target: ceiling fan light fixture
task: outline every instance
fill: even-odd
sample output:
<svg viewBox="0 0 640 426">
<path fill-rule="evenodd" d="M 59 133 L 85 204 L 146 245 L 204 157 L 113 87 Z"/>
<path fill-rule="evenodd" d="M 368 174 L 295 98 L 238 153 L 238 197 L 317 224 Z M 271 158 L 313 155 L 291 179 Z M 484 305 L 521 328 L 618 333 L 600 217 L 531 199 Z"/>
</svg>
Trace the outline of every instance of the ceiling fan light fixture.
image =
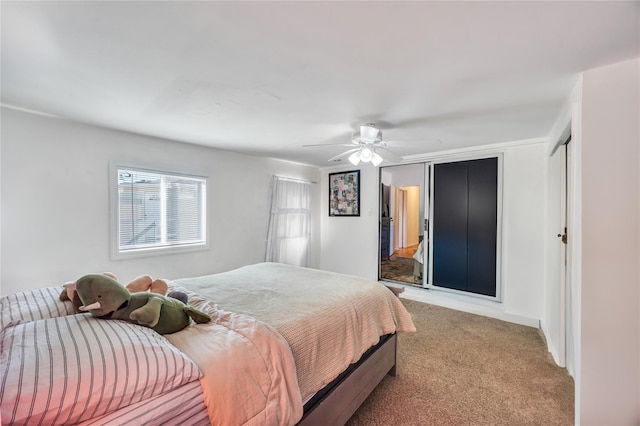
<svg viewBox="0 0 640 426">
<path fill-rule="evenodd" d="M 365 146 L 360 151 L 360 160 L 364 162 L 368 162 L 371 161 L 372 155 L 372 150 L 369 148 Z"/>
<path fill-rule="evenodd" d="M 356 166 L 362 163 L 371 163 L 375 168 L 385 161 L 393 163 L 402 161 L 402 158 L 392 152 L 387 150 L 387 142 L 382 139 L 382 132 L 371 123 L 360 126 L 360 135 L 352 134 L 352 144 L 330 144 L 328 145 L 348 146 L 352 148 L 333 157 L 328 161 L 341 161 L 346 157 L 352 165 Z M 376 151 L 383 151 L 386 159 Z M 319 146 L 317 145 L 304 145 L 307 146 Z M 326 143 L 322 146 L 328 146 Z"/>
<path fill-rule="evenodd" d="M 361 159 L 361 156 L 360 151 L 356 151 L 348 157 L 348 160 L 355 166 L 359 164 Z"/>
<path fill-rule="evenodd" d="M 375 142 L 379 135 L 380 131 L 380 130 L 376 128 L 373 124 L 366 124 L 368 125 L 364 125 L 360 126 L 360 137 L 366 141 L 371 142 Z"/>
<path fill-rule="evenodd" d="M 379 165 L 382 163 L 383 159 L 378 153 L 374 152 L 372 154 L 371 161 L 372 165 L 377 167 Z"/>
</svg>

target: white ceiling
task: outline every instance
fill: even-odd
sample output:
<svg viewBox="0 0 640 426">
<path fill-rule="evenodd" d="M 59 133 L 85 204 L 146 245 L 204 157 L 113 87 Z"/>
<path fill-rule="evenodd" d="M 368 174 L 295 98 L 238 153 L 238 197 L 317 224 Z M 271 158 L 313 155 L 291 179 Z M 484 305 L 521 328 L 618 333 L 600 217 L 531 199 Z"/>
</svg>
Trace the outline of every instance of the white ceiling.
<svg viewBox="0 0 640 426">
<path fill-rule="evenodd" d="M 327 159 L 347 148 L 337 147 L 300 147 L 305 144 L 350 143 L 352 130 L 369 121 L 378 124 L 396 154 L 407 155 L 547 136 L 581 71 L 640 56 L 640 2 L 584 1 L 552 2 L 361 2 L 1 2 L 1 100 L 4 105 L 27 109 L 112 128 L 240 152 L 327 166 Z"/>
</svg>

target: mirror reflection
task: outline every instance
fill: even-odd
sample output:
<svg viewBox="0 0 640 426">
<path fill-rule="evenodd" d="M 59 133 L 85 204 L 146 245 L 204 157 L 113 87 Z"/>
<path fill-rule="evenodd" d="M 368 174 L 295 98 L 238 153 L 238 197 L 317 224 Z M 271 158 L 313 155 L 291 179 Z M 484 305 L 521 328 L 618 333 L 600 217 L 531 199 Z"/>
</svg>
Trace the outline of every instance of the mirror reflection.
<svg viewBox="0 0 640 426">
<path fill-rule="evenodd" d="M 428 210 L 427 206 L 426 187 L 425 172 L 427 165 L 423 163 L 385 167 L 381 168 L 380 209 L 380 279 L 402 283 L 422 286 L 426 281 L 424 263 L 427 258 L 426 253 L 425 234 L 428 234 L 425 215 Z"/>
</svg>

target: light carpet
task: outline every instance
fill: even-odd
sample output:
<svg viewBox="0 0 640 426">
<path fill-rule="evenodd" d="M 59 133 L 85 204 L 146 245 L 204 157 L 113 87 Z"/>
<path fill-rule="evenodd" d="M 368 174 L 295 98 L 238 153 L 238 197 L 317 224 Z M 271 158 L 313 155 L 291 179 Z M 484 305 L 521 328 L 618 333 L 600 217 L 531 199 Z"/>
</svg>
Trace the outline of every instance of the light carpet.
<svg viewBox="0 0 640 426">
<path fill-rule="evenodd" d="M 537 329 L 414 301 L 402 299 L 412 316 L 418 332 L 399 334 L 398 373 L 396 377 L 386 376 L 347 424 L 351 426 L 364 425 L 574 425 L 574 382 L 565 369 L 558 367 L 551 357 Z"/>
</svg>

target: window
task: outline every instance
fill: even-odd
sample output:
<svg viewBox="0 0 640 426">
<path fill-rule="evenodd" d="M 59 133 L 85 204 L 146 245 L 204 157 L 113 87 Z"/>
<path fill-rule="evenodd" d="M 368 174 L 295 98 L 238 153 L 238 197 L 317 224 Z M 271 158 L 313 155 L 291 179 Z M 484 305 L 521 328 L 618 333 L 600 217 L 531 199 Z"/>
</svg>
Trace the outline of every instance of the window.
<svg viewBox="0 0 640 426">
<path fill-rule="evenodd" d="M 116 256 L 130 254 L 148 254 L 153 252 L 189 248 L 206 248 L 206 179 L 201 177 L 187 176 L 131 168 L 117 167 L 117 210 L 116 214 L 117 236 L 117 249 Z"/>
</svg>

